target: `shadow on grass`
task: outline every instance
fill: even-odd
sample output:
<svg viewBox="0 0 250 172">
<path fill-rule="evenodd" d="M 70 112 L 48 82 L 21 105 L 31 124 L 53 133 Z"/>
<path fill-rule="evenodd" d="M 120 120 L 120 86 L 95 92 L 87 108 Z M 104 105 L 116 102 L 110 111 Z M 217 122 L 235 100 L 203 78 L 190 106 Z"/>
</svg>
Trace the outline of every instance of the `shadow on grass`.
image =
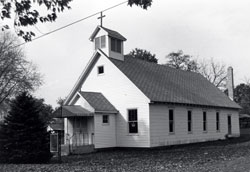
<svg viewBox="0 0 250 172">
<path fill-rule="evenodd" d="M 208 147 L 212 146 L 215 147 L 231 145 L 244 143 L 246 142 L 250 142 L 250 135 L 241 135 L 240 137 L 236 137 L 228 138 L 223 140 L 219 140 L 211 141 L 201 142 L 185 144 L 175 145 L 163 146 L 151 148 L 116 148 L 116 150 L 131 150 L 135 151 L 148 150 L 154 151 L 155 150 L 170 150 L 186 148 L 191 149 L 195 149 L 203 147 Z M 108 149 L 107 151 L 109 151 Z"/>
<path fill-rule="evenodd" d="M 221 140 L 204 142 L 187 144 L 179 145 L 166 146 L 162 147 L 150 148 L 122 148 L 102 149 L 97 151 L 97 152 L 80 155 L 74 155 L 66 156 L 62 157 L 62 163 L 67 163 L 76 162 L 80 160 L 85 160 L 87 161 L 91 159 L 96 160 L 100 159 L 102 157 L 114 157 L 118 158 L 121 156 L 130 156 L 132 157 L 140 155 L 145 156 L 151 156 L 157 154 L 164 154 L 182 152 L 196 152 L 199 150 L 206 150 L 207 148 L 211 148 L 215 147 L 217 150 L 217 146 L 221 151 L 221 147 L 226 147 L 232 145 L 240 145 L 244 143 L 250 142 L 250 135 L 244 135 L 236 138 L 229 138 L 225 140 Z M 52 165 L 54 163 L 58 163 L 57 159 L 55 156 L 51 161 Z"/>
<path fill-rule="evenodd" d="M 250 135 L 243 135 L 239 137 L 228 138 L 224 140 L 219 140 L 211 141 L 201 142 L 185 144 L 177 145 L 165 146 L 161 147 L 151 148 L 153 150 L 169 150 L 186 149 L 191 149 L 193 150 L 198 149 L 202 149 L 208 147 L 206 148 L 213 147 L 223 147 L 231 145 L 240 144 L 248 142 L 250 142 Z"/>
</svg>

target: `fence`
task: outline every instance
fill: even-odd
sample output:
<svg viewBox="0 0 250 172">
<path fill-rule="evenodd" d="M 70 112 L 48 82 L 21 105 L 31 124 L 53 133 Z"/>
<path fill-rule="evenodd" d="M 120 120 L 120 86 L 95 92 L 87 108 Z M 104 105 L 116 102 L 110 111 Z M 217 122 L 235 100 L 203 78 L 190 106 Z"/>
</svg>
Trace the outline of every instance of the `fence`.
<svg viewBox="0 0 250 172">
<path fill-rule="evenodd" d="M 93 139 L 94 141 L 94 137 L 93 133 L 88 133 L 76 132 L 78 133 L 74 133 L 72 137 L 72 146 L 79 146 L 90 145 L 94 144 Z"/>
</svg>

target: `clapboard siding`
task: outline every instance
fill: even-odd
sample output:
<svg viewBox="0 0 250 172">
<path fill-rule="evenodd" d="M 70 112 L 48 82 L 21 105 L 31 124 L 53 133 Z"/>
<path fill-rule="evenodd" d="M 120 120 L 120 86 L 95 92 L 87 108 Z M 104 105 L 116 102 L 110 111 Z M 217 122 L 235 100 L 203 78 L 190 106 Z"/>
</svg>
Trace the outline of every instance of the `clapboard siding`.
<svg viewBox="0 0 250 172">
<path fill-rule="evenodd" d="M 240 131 L 239 120 L 239 114 L 235 115 L 236 114 L 232 113 L 232 134 L 236 135 L 240 135 Z M 230 114 L 230 112 L 227 113 Z"/>
<path fill-rule="evenodd" d="M 169 126 L 168 113 L 169 107 L 166 105 L 150 105 L 150 132 L 151 140 L 150 138 L 151 147 L 169 145 L 197 142 L 207 141 L 211 140 L 224 139 L 226 134 L 228 133 L 227 119 L 227 115 L 231 114 L 232 118 L 232 134 L 235 136 L 239 136 L 239 120 L 238 111 L 228 110 L 220 110 L 220 131 L 216 131 L 216 111 L 219 109 L 208 109 L 179 107 L 171 107 L 174 111 L 175 131 L 174 134 L 169 133 Z M 188 109 L 192 111 L 192 132 L 190 133 L 188 132 L 187 113 Z M 205 133 L 203 130 L 203 111 L 207 111 L 207 130 Z"/>
<path fill-rule="evenodd" d="M 113 114 L 109 114 L 109 124 L 103 124 L 102 121 L 102 115 L 100 114 L 96 114 L 94 118 L 95 127 L 94 140 L 94 144 L 95 148 L 103 148 L 116 147 L 116 122 L 115 115 Z M 105 115 L 107 115 L 106 113 Z"/>
<path fill-rule="evenodd" d="M 148 108 L 149 99 L 128 79 L 107 57 L 101 56 L 94 65 L 87 78 L 84 82 L 82 86 L 81 91 L 88 91 L 99 92 L 103 94 L 115 107 L 119 112 L 116 116 L 116 126 L 117 138 L 116 147 L 149 147 L 149 106 Z M 127 123 L 128 119 L 127 109 L 138 108 L 138 119 L 139 133 L 136 135 L 128 135 L 128 127 Z M 97 67 L 102 65 L 104 66 L 104 74 L 100 75 L 97 74 Z M 95 124 L 95 127 L 98 127 L 98 124 Z"/>
</svg>

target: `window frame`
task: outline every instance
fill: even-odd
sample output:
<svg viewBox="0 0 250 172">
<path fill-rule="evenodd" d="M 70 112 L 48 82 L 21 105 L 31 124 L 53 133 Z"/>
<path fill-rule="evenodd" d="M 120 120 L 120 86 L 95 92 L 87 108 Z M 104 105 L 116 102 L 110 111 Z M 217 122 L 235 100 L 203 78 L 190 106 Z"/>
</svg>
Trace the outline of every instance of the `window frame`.
<svg viewBox="0 0 250 172">
<path fill-rule="evenodd" d="M 174 108 L 173 110 L 172 108 L 168 110 L 168 120 L 169 130 L 168 128 L 169 134 L 174 134 L 175 132 L 175 121 Z M 172 111 L 172 116 L 173 114 L 172 120 L 170 120 L 170 111 Z M 172 131 L 170 131 L 170 126 L 172 126 Z"/>
<path fill-rule="evenodd" d="M 113 52 L 120 53 L 121 55 L 122 51 L 122 41 L 116 38 L 110 37 L 111 43 L 110 47 L 111 46 L 110 50 Z"/>
<path fill-rule="evenodd" d="M 106 46 L 106 36 L 105 35 L 97 37 L 94 39 L 95 43 L 94 46 L 95 44 L 95 50 L 105 48 Z M 103 41 L 104 39 L 104 43 Z"/>
<path fill-rule="evenodd" d="M 99 65 L 101 66 L 97 66 L 97 74 L 100 75 L 104 75 L 104 65 Z M 100 73 L 100 70 L 98 69 L 102 68 L 102 73 Z"/>
<path fill-rule="evenodd" d="M 202 122 L 203 121 L 202 123 L 203 125 L 202 124 L 203 128 L 203 132 L 206 133 L 207 133 L 208 129 L 207 124 L 207 111 L 203 111 L 202 115 L 203 113 L 202 117 L 203 115 L 202 119 L 203 118 Z M 205 117 L 205 118 L 204 119 L 204 117 Z"/>
<path fill-rule="evenodd" d="M 117 39 L 116 42 L 116 48 L 117 52 L 116 50 L 117 53 L 122 53 L 122 41 Z"/>
<path fill-rule="evenodd" d="M 193 130 L 193 128 L 192 124 L 193 126 L 192 121 L 192 110 L 188 110 L 187 113 L 187 129 L 189 134 L 191 134 Z M 190 114 L 190 118 L 189 120 L 189 116 Z"/>
<path fill-rule="evenodd" d="M 220 112 L 217 111 L 216 114 L 216 131 L 219 132 L 220 132 Z"/>
<path fill-rule="evenodd" d="M 100 48 L 105 48 L 106 46 L 106 36 L 104 34 L 102 37 L 101 35 L 100 42 Z"/>
<path fill-rule="evenodd" d="M 102 124 L 105 125 L 109 125 L 109 122 L 110 118 L 109 120 L 109 115 L 104 114 L 106 115 L 104 115 L 103 113 L 102 118 Z M 104 122 L 104 117 L 108 117 L 105 119 L 108 120 Z"/>
<path fill-rule="evenodd" d="M 139 130 L 138 115 L 138 109 L 136 108 L 129 108 L 131 109 L 127 109 L 127 118 L 128 132 L 129 135 L 138 135 L 139 134 Z M 132 122 L 136 123 L 137 127 L 137 132 L 130 132 L 130 123 L 132 123 Z M 136 110 L 136 120 L 131 120 L 130 122 L 130 115 L 129 117 L 130 113 L 129 112 L 131 111 L 135 110 Z"/>
<path fill-rule="evenodd" d="M 99 47 L 100 49 L 100 37 L 96 37 L 94 40 L 95 42 L 94 46 L 95 44 L 95 49 L 96 51 Z"/>
</svg>

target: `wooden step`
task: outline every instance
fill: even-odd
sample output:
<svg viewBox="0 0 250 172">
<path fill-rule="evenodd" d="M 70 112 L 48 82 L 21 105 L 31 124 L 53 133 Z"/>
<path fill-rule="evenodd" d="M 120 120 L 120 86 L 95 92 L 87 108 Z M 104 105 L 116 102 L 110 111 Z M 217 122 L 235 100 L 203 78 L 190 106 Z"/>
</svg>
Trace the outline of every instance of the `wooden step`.
<svg viewBox="0 0 250 172">
<path fill-rule="evenodd" d="M 81 154 L 94 152 L 94 145 L 85 145 L 81 146 L 72 146 L 71 154 Z"/>
</svg>

